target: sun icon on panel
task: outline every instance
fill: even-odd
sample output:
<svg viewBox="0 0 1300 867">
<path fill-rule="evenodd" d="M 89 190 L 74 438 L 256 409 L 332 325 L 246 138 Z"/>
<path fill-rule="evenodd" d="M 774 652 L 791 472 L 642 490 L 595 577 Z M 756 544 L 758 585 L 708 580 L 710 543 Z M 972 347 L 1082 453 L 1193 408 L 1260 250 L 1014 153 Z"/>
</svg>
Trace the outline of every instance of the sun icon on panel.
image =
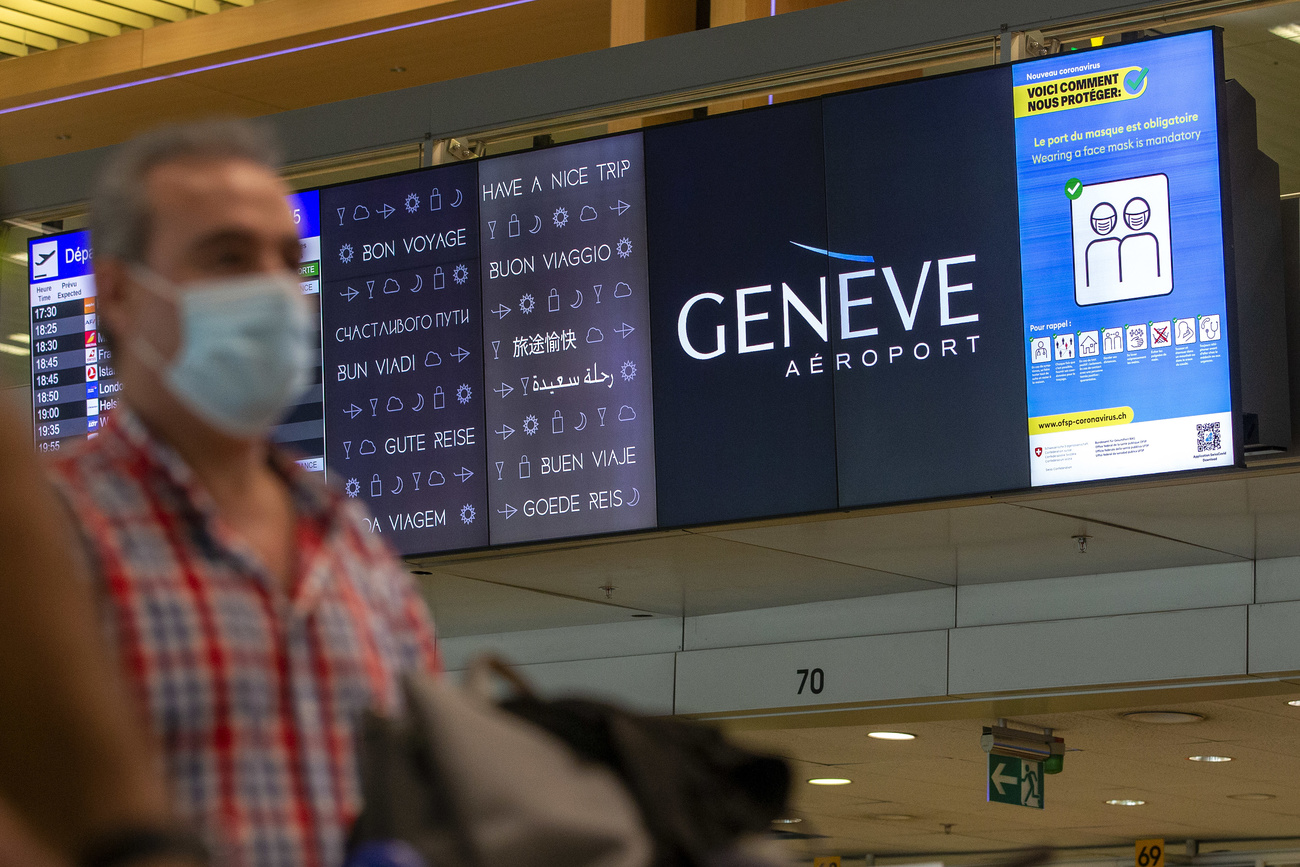
<svg viewBox="0 0 1300 867">
<path fill-rule="evenodd" d="M 553 223 L 558 228 L 562 228 L 567 224 L 569 217 L 567 210 L 563 207 L 559 207 L 554 211 L 553 218 Z"/>
<path fill-rule="evenodd" d="M 538 432 L 540 425 L 536 416 L 530 414 L 524 419 L 522 427 L 526 435 L 532 436 Z"/>
<path fill-rule="evenodd" d="M 465 405 L 470 402 L 472 395 L 471 385 L 462 383 L 457 389 L 456 394 L 456 399 L 460 404 Z"/>
<path fill-rule="evenodd" d="M 621 367 L 621 373 L 622 379 L 626 382 L 630 382 L 636 377 L 637 371 L 635 363 L 631 360 L 626 360 Z"/>
<path fill-rule="evenodd" d="M 463 285 L 468 281 L 469 273 L 467 266 L 463 263 L 455 266 L 453 270 L 453 281 L 458 285 Z"/>
<path fill-rule="evenodd" d="M 339 250 L 339 259 L 344 264 L 348 264 L 353 260 L 354 254 L 354 249 L 350 243 L 344 243 Z"/>
<path fill-rule="evenodd" d="M 405 199 L 405 209 L 408 214 L 414 214 L 419 210 L 421 203 L 420 197 L 415 193 L 409 193 Z"/>
<path fill-rule="evenodd" d="M 360 490 L 360 484 L 358 479 L 354 478 L 349 478 L 345 485 L 345 490 L 348 497 L 355 498 L 359 496 Z"/>
<path fill-rule="evenodd" d="M 473 523 L 476 517 L 476 512 L 472 504 L 464 504 L 460 510 L 460 518 L 464 524 L 468 525 Z"/>
<path fill-rule="evenodd" d="M 531 294 L 526 293 L 521 297 L 519 306 L 522 314 L 529 314 L 535 309 L 535 300 Z"/>
<path fill-rule="evenodd" d="M 624 237 L 617 242 L 616 251 L 620 258 L 627 258 L 631 255 L 632 249 L 632 244 L 629 238 Z"/>
</svg>

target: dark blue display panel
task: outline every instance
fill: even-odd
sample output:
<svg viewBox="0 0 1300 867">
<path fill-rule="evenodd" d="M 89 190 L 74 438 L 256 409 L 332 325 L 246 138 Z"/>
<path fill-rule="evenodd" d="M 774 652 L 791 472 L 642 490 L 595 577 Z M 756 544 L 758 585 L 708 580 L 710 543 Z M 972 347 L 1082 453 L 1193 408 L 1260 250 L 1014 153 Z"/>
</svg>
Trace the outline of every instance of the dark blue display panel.
<svg viewBox="0 0 1300 867">
<path fill-rule="evenodd" d="M 326 189 L 321 192 L 324 346 L 327 455 L 332 476 L 374 516 L 370 526 L 403 553 L 441 551 L 488 545 L 483 403 L 482 328 L 479 316 L 477 170 L 471 163 Z"/>
<path fill-rule="evenodd" d="M 651 294 L 660 524 L 674 526 L 831 509 L 837 505 L 832 376 L 827 298 L 826 218 L 821 103 L 810 102 L 645 131 Z"/>
<path fill-rule="evenodd" d="M 485 356 L 492 543 L 508 543 L 648 528 L 655 526 L 655 416 L 652 400 L 648 284 L 646 266 L 645 174 L 640 133 L 480 162 L 479 185 Z"/>
<path fill-rule="evenodd" d="M 1242 453 L 1235 427 L 1222 204 L 1221 150 L 1217 97 L 1220 75 L 1214 32 L 1203 31 L 1070 56 L 1046 58 L 1016 65 L 1005 90 L 1014 107 L 1026 326 L 1021 349 L 1029 397 L 1027 453 L 1035 486 L 1218 466 L 1232 466 Z"/>
<path fill-rule="evenodd" d="M 833 367 L 840 506 L 857 506 L 1021 488 L 1029 485 L 1021 336 L 1023 332 L 1012 116 L 1003 106 L 1011 72 L 1004 67 L 827 98 L 823 101 L 831 263 L 833 360 L 827 352 L 826 370 Z"/>
</svg>

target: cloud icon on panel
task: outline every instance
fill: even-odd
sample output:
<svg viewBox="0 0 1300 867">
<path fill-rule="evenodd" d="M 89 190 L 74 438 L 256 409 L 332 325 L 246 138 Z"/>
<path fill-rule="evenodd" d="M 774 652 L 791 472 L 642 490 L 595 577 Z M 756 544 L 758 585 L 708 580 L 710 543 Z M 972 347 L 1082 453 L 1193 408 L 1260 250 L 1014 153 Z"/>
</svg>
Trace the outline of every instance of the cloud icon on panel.
<svg viewBox="0 0 1300 867">
<path fill-rule="evenodd" d="M 579 220 L 583 222 L 587 222 L 596 220 L 598 216 L 596 209 L 593 206 L 585 205 L 581 208 Z"/>
<path fill-rule="evenodd" d="M 440 486 L 444 484 L 446 480 L 444 475 L 440 471 L 429 471 L 427 486 Z"/>
<path fill-rule="evenodd" d="M 624 282 L 619 282 L 616 286 L 614 294 L 614 298 L 624 298 L 629 297 L 632 293 L 630 286 Z"/>
<path fill-rule="evenodd" d="M 396 412 L 401 411 L 404 407 L 404 405 L 400 398 L 396 396 L 391 396 L 388 401 L 386 408 L 388 412 Z"/>
<path fill-rule="evenodd" d="M 364 439 L 361 443 L 359 449 L 359 454 L 364 455 L 372 455 L 376 453 L 376 447 L 372 440 Z"/>
<path fill-rule="evenodd" d="M 595 327 L 590 327 L 587 333 L 586 342 L 589 344 L 599 343 L 603 341 L 603 334 L 601 330 Z"/>
<path fill-rule="evenodd" d="M 400 290 L 400 286 L 397 280 L 393 278 L 388 278 L 385 282 L 383 288 L 383 294 L 397 294 Z"/>
<path fill-rule="evenodd" d="M 370 216 L 370 210 L 364 205 L 359 204 L 354 208 L 353 219 L 356 221 L 367 220 Z"/>
<path fill-rule="evenodd" d="M 618 420 L 622 422 L 628 422 L 636 419 L 636 414 L 632 407 L 623 404 L 620 408 L 618 416 Z"/>
<path fill-rule="evenodd" d="M 426 367 L 434 367 L 438 366 L 442 363 L 440 354 L 435 351 L 429 351 L 426 355 L 424 362 Z"/>
</svg>

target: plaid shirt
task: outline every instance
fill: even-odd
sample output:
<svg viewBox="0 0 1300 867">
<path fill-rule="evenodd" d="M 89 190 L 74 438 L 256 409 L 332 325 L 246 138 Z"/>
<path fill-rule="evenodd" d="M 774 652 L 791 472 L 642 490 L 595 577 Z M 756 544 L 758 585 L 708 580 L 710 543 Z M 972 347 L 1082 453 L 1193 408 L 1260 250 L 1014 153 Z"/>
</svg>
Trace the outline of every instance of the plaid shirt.
<svg viewBox="0 0 1300 867">
<path fill-rule="evenodd" d="M 163 749 L 176 799 L 206 836 L 220 864 L 243 867 L 333 867 L 342 863 L 346 834 L 361 805 L 353 747 L 357 721 L 366 707 L 395 712 L 400 706 L 399 675 L 406 670 L 439 670 L 431 622 L 409 579 L 389 550 L 366 530 L 360 511 L 279 454 L 272 460 L 290 486 L 297 514 L 295 571 L 289 596 L 216 512 L 215 505 L 177 454 L 150 436 L 138 418 L 122 407 L 100 435 L 54 465 L 55 481 L 82 527 L 123 665 Z"/>
</svg>

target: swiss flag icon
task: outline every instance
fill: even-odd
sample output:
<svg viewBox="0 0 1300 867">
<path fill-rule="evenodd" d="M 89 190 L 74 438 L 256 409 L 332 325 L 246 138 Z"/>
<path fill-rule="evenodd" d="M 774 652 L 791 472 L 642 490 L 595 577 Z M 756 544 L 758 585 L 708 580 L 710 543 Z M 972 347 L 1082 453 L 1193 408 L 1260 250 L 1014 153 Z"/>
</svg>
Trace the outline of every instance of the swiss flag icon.
<svg viewBox="0 0 1300 867">
<path fill-rule="evenodd" d="M 97 381 L 97 366 L 93 365 L 88 365 L 86 368 L 86 381 L 88 382 Z"/>
<path fill-rule="evenodd" d="M 1043 452 L 1042 447 L 1035 447 L 1034 452 L 1036 457 L 1041 457 Z"/>
</svg>

